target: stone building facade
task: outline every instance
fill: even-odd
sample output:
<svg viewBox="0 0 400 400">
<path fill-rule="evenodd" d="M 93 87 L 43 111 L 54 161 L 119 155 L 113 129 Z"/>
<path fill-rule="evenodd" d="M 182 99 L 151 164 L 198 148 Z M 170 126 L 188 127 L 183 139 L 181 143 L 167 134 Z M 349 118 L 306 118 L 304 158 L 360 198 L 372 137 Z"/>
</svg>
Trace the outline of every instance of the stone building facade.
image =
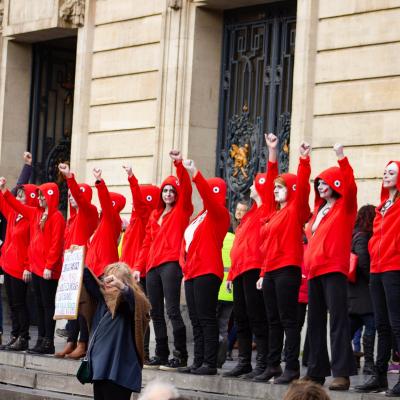
<svg viewBox="0 0 400 400">
<path fill-rule="evenodd" d="M 96 166 L 102 168 L 104 177 L 111 189 L 128 195 L 127 180 L 121 165 L 131 163 L 140 181 L 158 183 L 173 170 L 167 152 L 172 148 L 182 149 L 184 155 L 196 160 L 199 167 L 208 176 L 220 174 L 230 179 L 231 191 L 245 192 L 253 171 L 263 165 L 266 156 L 261 144 L 263 130 L 278 130 L 282 138 L 282 168 L 296 169 L 299 142 L 304 139 L 313 144 L 312 164 L 313 175 L 336 161 L 331 148 L 335 142 L 343 143 L 354 167 L 359 188 L 359 203 L 378 202 L 379 180 L 386 160 L 399 159 L 400 139 L 398 124 L 400 112 L 400 0 L 280 0 L 34 0 L 2 0 L 2 28 L 0 83 L 0 173 L 15 179 L 21 164 L 18 155 L 30 147 L 39 168 L 34 178 L 38 181 L 56 177 L 54 167 L 58 161 L 68 158 L 80 181 L 94 182 L 90 171 Z M 245 165 L 233 179 L 236 161 Z M 253 94 L 259 90 L 259 100 L 255 101 Z M 233 144 L 237 145 L 238 153 L 231 152 Z"/>
</svg>

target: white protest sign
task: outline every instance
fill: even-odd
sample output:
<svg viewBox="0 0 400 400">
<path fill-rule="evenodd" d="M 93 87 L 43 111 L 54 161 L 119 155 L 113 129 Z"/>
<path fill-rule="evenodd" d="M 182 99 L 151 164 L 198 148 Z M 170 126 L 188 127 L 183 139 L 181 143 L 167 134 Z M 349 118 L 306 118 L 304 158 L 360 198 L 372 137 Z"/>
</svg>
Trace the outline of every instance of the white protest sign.
<svg viewBox="0 0 400 400">
<path fill-rule="evenodd" d="M 55 309 L 54 318 L 55 320 L 62 319 L 77 319 L 80 295 L 82 285 L 84 262 L 85 250 L 84 246 L 74 246 L 64 252 L 64 257 L 62 270 L 57 289 L 55 300 Z"/>
</svg>

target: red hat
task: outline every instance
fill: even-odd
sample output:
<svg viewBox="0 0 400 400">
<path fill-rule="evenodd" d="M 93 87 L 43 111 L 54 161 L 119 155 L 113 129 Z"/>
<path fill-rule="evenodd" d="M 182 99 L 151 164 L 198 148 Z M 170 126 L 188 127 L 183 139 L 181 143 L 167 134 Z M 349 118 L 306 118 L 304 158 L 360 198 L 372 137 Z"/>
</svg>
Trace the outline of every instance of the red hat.
<svg viewBox="0 0 400 400">
<path fill-rule="evenodd" d="M 287 190 L 287 202 L 289 202 L 294 199 L 294 194 L 296 190 L 297 179 L 297 175 L 290 173 L 286 173 L 279 175 L 278 178 L 282 178 L 284 180 Z"/>
<path fill-rule="evenodd" d="M 126 198 L 122 195 L 118 193 L 112 192 L 110 192 L 110 199 L 111 197 L 113 207 L 116 212 L 120 213 L 125 206 L 126 202 Z"/>
<path fill-rule="evenodd" d="M 387 200 L 389 197 L 389 191 L 388 189 L 383 187 L 383 183 L 382 185 L 381 192 L 381 201 Z M 399 172 L 400 175 L 400 161 L 390 161 L 386 164 L 385 169 L 389 164 L 393 163 L 397 164 Z M 400 179 L 398 178 L 397 180 L 396 187 L 399 192 L 400 192 Z"/>
<path fill-rule="evenodd" d="M 322 200 L 319 193 L 318 188 L 317 190 L 319 180 L 323 180 L 333 191 L 337 193 L 342 197 L 344 193 L 344 186 L 343 175 L 339 167 L 332 167 L 327 169 L 322 172 L 316 177 L 314 182 L 315 198 L 315 205 L 319 205 Z"/>
<path fill-rule="evenodd" d="M 36 185 L 32 184 L 25 184 L 20 187 L 24 190 L 26 199 L 26 205 L 32 206 L 35 207 L 39 207 L 38 194 L 38 188 Z"/>
<path fill-rule="evenodd" d="M 152 208 L 150 209 L 154 209 L 158 206 L 160 199 L 160 188 L 154 185 L 147 184 L 143 184 L 139 186 L 141 191 L 142 197 L 144 202 Z"/>
<path fill-rule="evenodd" d="M 221 178 L 215 177 L 217 178 L 213 178 L 207 179 L 207 182 L 211 189 L 213 194 L 219 203 L 225 205 L 226 201 L 226 195 L 227 189 L 226 182 Z"/>
</svg>

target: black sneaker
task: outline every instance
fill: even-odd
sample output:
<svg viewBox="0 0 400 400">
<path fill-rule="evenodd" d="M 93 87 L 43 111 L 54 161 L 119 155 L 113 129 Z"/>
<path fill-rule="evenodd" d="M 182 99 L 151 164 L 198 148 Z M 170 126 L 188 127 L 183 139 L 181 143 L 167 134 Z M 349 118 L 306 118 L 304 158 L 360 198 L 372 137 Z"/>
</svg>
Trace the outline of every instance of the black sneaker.
<svg viewBox="0 0 400 400">
<path fill-rule="evenodd" d="M 43 337 L 38 337 L 37 341 L 34 347 L 27 350 L 28 353 L 39 353 L 42 345 L 42 343 L 44 339 Z"/>
<path fill-rule="evenodd" d="M 57 328 L 55 332 L 57 336 L 64 338 L 68 338 L 69 334 L 68 330 L 64 328 L 65 329 L 59 328 Z"/>
<path fill-rule="evenodd" d="M 163 365 L 165 365 L 169 362 L 168 361 L 167 359 L 163 359 L 157 356 L 155 356 L 151 358 L 150 359 L 148 362 L 144 363 L 143 368 L 146 369 L 161 369 L 159 368 Z"/>
<path fill-rule="evenodd" d="M 0 350 L 4 350 L 8 349 L 8 347 L 15 343 L 17 341 L 18 337 L 14 336 L 11 335 L 9 339 L 5 344 L 0 346 Z"/>
<path fill-rule="evenodd" d="M 11 345 L 7 348 L 8 350 L 15 351 L 24 351 L 28 350 L 29 340 L 28 338 L 21 337 L 17 337 L 19 338 Z"/>
<path fill-rule="evenodd" d="M 385 395 L 387 397 L 400 397 L 400 382 L 398 382 L 393 388 L 388 390 Z"/>
<path fill-rule="evenodd" d="M 53 355 L 55 352 L 54 340 L 49 339 L 47 338 L 43 338 L 42 343 L 37 352 L 39 354 L 44 354 Z"/>
<path fill-rule="evenodd" d="M 180 352 L 175 350 L 174 352 L 173 350 L 173 355 L 174 357 L 169 360 L 166 364 L 160 366 L 159 369 L 165 371 L 175 371 L 179 369 L 177 368 L 183 368 L 187 366 L 187 357 L 182 357 Z"/>
</svg>

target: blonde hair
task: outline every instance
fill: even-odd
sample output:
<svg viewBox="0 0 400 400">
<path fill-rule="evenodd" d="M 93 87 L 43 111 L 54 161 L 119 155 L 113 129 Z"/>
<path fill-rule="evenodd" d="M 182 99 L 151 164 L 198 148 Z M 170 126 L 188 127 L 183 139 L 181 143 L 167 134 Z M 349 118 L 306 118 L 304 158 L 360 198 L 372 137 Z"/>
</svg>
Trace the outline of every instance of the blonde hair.
<svg viewBox="0 0 400 400">
<path fill-rule="evenodd" d="M 297 380 L 290 385 L 288 390 L 285 394 L 283 400 L 330 400 L 330 398 L 323 388 L 318 384 L 314 382 L 310 381 L 305 381 Z"/>
<path fill-rule="evenodd" d="M 122 262 L 116 262 L 111 264 L 110 264 L 105 268 L 104 273 L 105 276 L 112 274 L 116 276 L 119 279 L 126 285 L 132 288 L 136 296 L 139 296 L 150 308 L 150 304 L 141 286 L 136 281 L 133 277 L 132 272 L 130 268 L 126 263 Z"/>
<path fill-rule="evenodd" d="M 274 180 L 274 184 L 279 184 L 285 187 L 287 187 L 287 185 L 284 179 L 280 176 L 279 176 Z"/>
</svg>

